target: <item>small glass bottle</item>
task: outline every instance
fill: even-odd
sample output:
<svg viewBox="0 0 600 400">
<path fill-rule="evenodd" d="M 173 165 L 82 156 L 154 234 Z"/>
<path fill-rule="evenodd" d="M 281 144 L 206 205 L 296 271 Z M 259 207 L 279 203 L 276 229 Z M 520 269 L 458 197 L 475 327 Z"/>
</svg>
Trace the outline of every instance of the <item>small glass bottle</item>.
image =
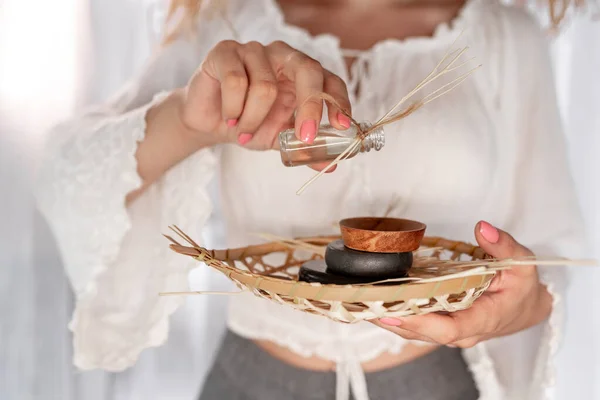
<svg viewBox="0 0 600 400">
<path fill-rule="evenodd" d="M 296 137 L 294 129 L 287 129 L 279 134 L 281 160 L 285 166 L 290 167 L 333 161 L 350 146 L 355 139 L 358 131 L 355 125 L 346 130 L 338 130 L 328 124 L 320 126 L 316 138 L 312 144 L 308 144 L 303 142 Z M 385 145 L 385 139 L 383 127 L 379 127 L 372 132 L 364 139 L 359 147 L 345 157 L 351 158 L 362 152 L 368 152 L 372 149 L 379 151 Z M 366 123 L 361 123 L 361 128 L 366 129 L 372 125 Z"/>
</svg>

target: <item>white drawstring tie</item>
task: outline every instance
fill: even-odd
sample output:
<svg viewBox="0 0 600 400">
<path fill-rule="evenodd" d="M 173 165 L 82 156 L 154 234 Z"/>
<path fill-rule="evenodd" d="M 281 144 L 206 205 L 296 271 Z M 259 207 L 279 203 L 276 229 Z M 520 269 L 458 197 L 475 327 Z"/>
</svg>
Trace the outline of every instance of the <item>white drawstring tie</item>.
<svg viewBox="0 0 600 400">
<path fill-rule="evenodd" d="M 355 400 L 369 400 L 365 375 L 360 362 L 356 356 L 353 350 L 344 351 L 344 358 L 336 364 L 336 400 L 349 400 L 351 390 Z"/>
</svg>

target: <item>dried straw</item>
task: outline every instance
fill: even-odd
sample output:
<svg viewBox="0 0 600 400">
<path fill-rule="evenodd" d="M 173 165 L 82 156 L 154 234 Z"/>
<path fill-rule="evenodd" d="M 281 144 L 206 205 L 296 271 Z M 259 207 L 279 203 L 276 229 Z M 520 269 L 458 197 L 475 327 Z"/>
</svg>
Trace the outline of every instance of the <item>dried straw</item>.
<svg viewBox="0 0 600 400">
<path fill-rule="evenodd" d="M 419 256 L 416 261 L 421 267 L 426 264 L 428 267 L 451 266 L 454 268 L 462 268 L 485 267 L 489 271 L 502 270 L 513 267 L 537 265 L 538 266 L 594 266 L 598 265 L 598 261 L 591 259 L 586 259 L 574 260 L 566 258 L 551 258 L 535 256 L 529 256 L 514 258 L 507 258 L 503 259 L 491 258 L 481 259 L 470 261 L 438 260 L 440 259 L 430 256 L 420 256 L 421 253 L 441 251 L 445 247 L 429 247 L 425 246 L 413 251 L 413 256 Z M 270 234 L 262 233 L 256 235 L 266 240 L 285 245 L 290 248 L 309 251 L 324 257 L 327 244 L 317 245 L 311 243 L 305 239 L 289 239 Z M 401 281 L 406 280 L 406 278 L 386 280 L 384 282 Z"/>
<path fill-rule="evenodd" d="M 425 105 L 452 91 L 468 78 L 480 65 L 473 67 L 449 82 L 436 89 L 421 99 L 413 102 L 405 108 L 398 111 L 400 107 L 424 88 L 445 75 L 463 67 L 474 59 L 460 60 L 467 51 L 469 47 L 453 50 L 452 49 L 462 34 L 457 37 L 434 69 L 412 90 L 395 104 L 391 109 L 374 124 L 365 129 L 354 119 L 347 110 L 343 109 L 333 97 L 325 93 L 315 94 L 312 98 L 319 97 L 329 104 L 339 109 L 341 113 L 348 117 L 357 130 L 357 135 L 354 141 L 334 160 L 330 164 L 307 181 L 295 194 L 301 195 L 310 185 L 341 161 L 347 158 L 357 150 L 366 137 L 377 129 L 403 119 L 412 114 Z"/>
</svg>

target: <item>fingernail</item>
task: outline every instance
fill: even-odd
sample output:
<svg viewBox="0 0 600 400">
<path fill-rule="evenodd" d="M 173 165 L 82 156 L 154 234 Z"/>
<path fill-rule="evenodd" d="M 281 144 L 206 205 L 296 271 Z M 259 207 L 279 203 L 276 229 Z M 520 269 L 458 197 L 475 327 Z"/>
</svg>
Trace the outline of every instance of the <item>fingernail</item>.
<svg viewBox="0 0 600 400">
<path fill-rule="evenodd" d="M 448 344 L 447 343 L 446 347 L 453 348 L 457 348 L 457 346 L 456 345 Z"/>
<path fill-rule="evenodd" d="M 333 172 L 337 169 L 337 165 L 334 165 L 332 166 L 324 172 L 328 174 Z"/>
<path fill-rule="evenodd" d="M 235 127 L 237 125 L 238 121 L 237 119 L 228 119 L 226 122 L 227 126 L 231 128 L 231 127 Z"/>
<path fill-rule="evenodd" d="M 480 224 L 480 232 L 483 237 L 490 243 L 494 244 L 498 242 L 499 240 L 499 230 L 490 224 L 484 221 L 483 220 Z"/>
<path fill-rule="evenodd" d="M 302 123 L 300 131 L 300 137 L 302 141 L 306 143 L 311 144 L 313 143 L 316 136 L 316 121 L 314 120 L 307 120 Z"/>
<path fill-rule="evenodd" d="M 350 128 L 351 124 L 351 122 L 349 118 L 345 115 L 340 112 L 338 112 L 337 116 L 338 122 L 341 126 L 347 129 Z"/>
<path fill-rule="evenodd" d="M 385 325 L 394 326 L 400 326 L 402 323 L 402 321 L 398 319 L 394 318 L 382 318 L 378 320 Z"/>
<path fill-rule="evenodd" d="M 242 133 L 238 135 L 238 144 L 242 145 L 243 146 L 249 142 L 252 139 L 253 135 L 249 133 Z"/>
</svg>

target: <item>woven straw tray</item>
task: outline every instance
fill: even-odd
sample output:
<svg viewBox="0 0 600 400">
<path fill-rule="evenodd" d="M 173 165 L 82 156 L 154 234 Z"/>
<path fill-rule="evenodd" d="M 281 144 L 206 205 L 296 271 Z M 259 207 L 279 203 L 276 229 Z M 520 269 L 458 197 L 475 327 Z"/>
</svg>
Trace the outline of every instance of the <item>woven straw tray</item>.
<svg viewBox="0 0 600 400">
<path fill-rule="evenodd" d="M 177 234 L 190 245 L 183 246 L 171 237 L 171 249 L 181 254 L 190 256 L 223 273 L 242 291 L 250 292 L 259 297 L 306 312 L 325 316 L 340 322 L 352 323 L 376 318 L 415 315 L 433 312 L 452 312 L 468 308 L 488 287 L 497 270 L 486 268 L 485 261 L 490 258 L 481 248 L 462 242 L 433 237 L 424 238 L 421 248 L 414 253 L 414 263 L 408 277 L 379 283 L 346 285 L 327 285 L 297 281 L 298 268 L 307 260 L 321 258 L 326 244 L 339 237 L 319 237 L 273 242 L 241 248 L 221 250 L 208 250 L 199 246 L 183 232 L 174 227 Z M 204 292 L 179 292 L 166 294 L 204 294 Z"/>
</svg>

